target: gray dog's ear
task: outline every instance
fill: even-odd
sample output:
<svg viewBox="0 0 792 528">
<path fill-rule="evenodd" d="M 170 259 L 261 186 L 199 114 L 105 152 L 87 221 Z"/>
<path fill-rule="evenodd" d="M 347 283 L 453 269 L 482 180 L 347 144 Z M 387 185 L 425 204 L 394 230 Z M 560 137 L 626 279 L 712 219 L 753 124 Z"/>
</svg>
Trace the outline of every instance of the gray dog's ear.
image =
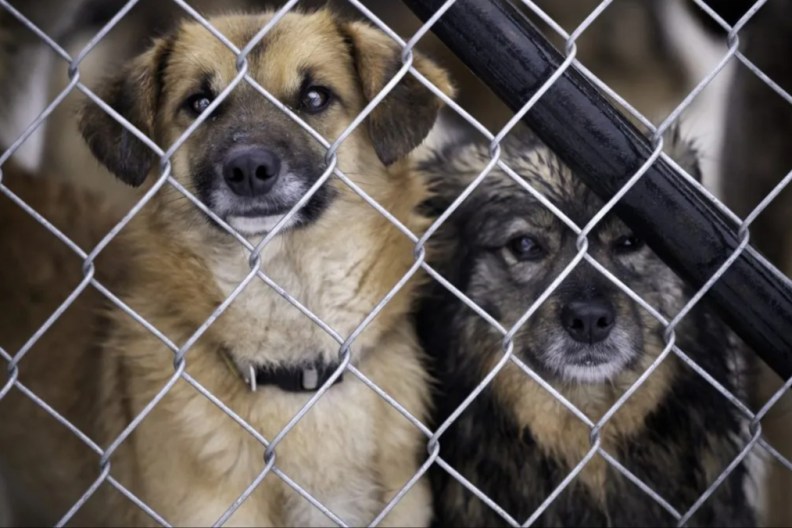
<svg viewBox="0 0 792 528">
<path fill-rule="evenodd" d="M 432 128 L 442 104 L 440 100 L 410 74 L 404 77 L 367 118 L 369 133 L 377 155 L 386 166 L 404 157 L 420 144 Z M 351 22 L 343 25 L 343 31 L 352 46 L 354 63 L 361 81 L 364 96 L 368 102 L 389 82 L 402 66 L 401 56 L 402 50 L 392 39 L 380 31 L 360 22 Z M 415 51 L 413 66 L 446 95 L 453 96 L 454 90 L 446 72 L 424 56 Z"/>
<path fill-rule="evenodd" d="M 167 40 L 157 40 L 152 48 L 135 59 L 117 75 L 104 82 L 96 92 L 99 97 L 149 138 L 153 137 L 155 115 L 164 71 L 168 58 L 170 46 Z M 155 153 L 113 117 L 91 101 L 87 101 L 81 109 L 79 127 L 84 138 L 95 157 L 122 181 L 132 186 L 138 186 L 143 183 L 156 159 Z"/>
</svg>

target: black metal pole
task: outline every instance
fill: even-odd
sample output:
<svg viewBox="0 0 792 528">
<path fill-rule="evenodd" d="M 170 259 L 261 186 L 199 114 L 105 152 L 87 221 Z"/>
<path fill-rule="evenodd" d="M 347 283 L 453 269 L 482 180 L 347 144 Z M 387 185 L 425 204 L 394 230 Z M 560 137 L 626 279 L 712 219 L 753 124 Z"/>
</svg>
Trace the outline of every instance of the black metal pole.
<svg viewBox="0 0 792 528">
<path fill-rule="evenodd" d="M 592 190 L 605 200 L 611 198 L 646 161 L 653 151 L 650 142 L 575 69 L 570 67 L 525 115 L 524 122 L 579 175 Z M 735 226 L 707 199 L 663 160 L 658 160 L 619 202 L 615 211 L 673 270 L 694 287 L 700 287 L 715 274 L 739 244 Z M 543 36 L 531 22 L 507 0 L 458 0 L 432 28 L 439 38 L 512 109 L 519 110 L 565 59 Z M 707 295 L 719 308 L 724 319 L 784 380 L 792 376 L 792 283 L 748 246 Z M 445 0 L 403 0 L 423 21 L 433 15 Z"/>
</svg>

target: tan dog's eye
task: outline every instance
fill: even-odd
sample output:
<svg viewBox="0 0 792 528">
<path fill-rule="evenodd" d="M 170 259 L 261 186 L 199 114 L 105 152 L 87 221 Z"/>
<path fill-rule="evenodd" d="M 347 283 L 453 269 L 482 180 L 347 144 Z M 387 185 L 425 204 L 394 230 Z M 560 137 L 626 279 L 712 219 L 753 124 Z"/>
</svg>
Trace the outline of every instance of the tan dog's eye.
<svg viewBox="0 0 792 528">
<path fill-rule="evenodd" d="M 300 109 L 310 114 L 316 114 L 324 110 L 329 104 L 332 99 L 332 95 L 329 89 L 319 86 L 309 86 L 303 93 L 300 100 Z"/>
<path fill-rule="evenodd" d="M 211 95 L 204 93 L 199 93 L 190 96 L 185 102 L 185 107 L 192 113 L 197 116 L 204 112 L 210 105 L 213 99 Z"/>
</svg>

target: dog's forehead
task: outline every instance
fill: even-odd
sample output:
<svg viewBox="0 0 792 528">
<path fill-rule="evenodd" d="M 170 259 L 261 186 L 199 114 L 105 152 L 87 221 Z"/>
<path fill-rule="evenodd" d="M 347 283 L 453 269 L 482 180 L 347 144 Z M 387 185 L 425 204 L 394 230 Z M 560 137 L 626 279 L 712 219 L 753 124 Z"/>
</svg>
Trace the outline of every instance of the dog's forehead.
<svg viewBox="0 0 792 528">
<path fill-rule="evenodd" d="M 339 30 L 338 21 L 327 11 L 323 10 L 308 14 L 289 13 L 277 21 L 247 55 L 248 73 L 266 88 L 276 92 L 297 89 L 304 73 L 308 71 L 333 77 L 341 83 L 348 82 L 352 70 L 350 52 Z M 227 85 L 238 75 L 236 56 L 225 44 L 202 25 L 192 22 L 182 26 L 175 37 L 170 62 L 176 71 L 185 76 L 211 74 L 218 84 Z M 265 13 L 257 15 L 233 15 L 211 18 L 210 23 L 239 49 L 243 49 L 273 19 L 274 13 Z"/>
<path fill-rule="evenodd" d="M 507 160 L 511 167 L 525 182 L 555 205 L 571 219 L 580 225 L 585 223 L 604 205 L 600 198 L 596 195 L 585 185 L 580 177 L 572 172 L 552 151 L 545 147 L 539 147 L 511 154 Z M 515 192 L 520 192 L 528 194 L 520 185 L 504 173 L 499 173 L 501 181 Z"/>
<path fill-rule="evenodd" d="M 540 147 L 512 154 L 507 160 L 511 167 L 525 182 L 550 200 L 559 205 L 566 203 L 575 203 L 584 204 L 588 199 L 590 194 L 579 178 L 551 151 L 544 147 Z M 513 188 L 522 187 L 505 174 L 501 174 L 501 178 L 509 182 Z"/>
<path fill-rule="evenodd" d="M 525 186 L 541 195 L 579 227 L 586 225 L 605 204 L 551 150 L 532 141 L 521 140 L 506 142 L 500 159 L 510 168 L 508 172 L 497 166 L 482 180 L 460 206 L 460 214 L 453 216 L 458 219 L 475 218 L 475 222 L 483 222 L 490 217 L 506 222 L 518 217 L 544 229 L 566 229 L 565 222 L 531 192 Z M 437 151 L 437 157 L 428 159 L 421 167 L 427 171 L 433 192 L 442 197 L 446 207 L 461 195 L 492 161 L 488 145 L 476 144 L 450 145 Z M 598 225 L 597 232 L 606 238 L 621 235 L 629 229 L 617 218 L 610 213 Z"/>
<path fill-rule="evenodd" d="M 473 194 L 472 207 L 476 208 L 499 207 L 507 202 L 512 207 L 528 212 L 550 211 L 525 187 L 529 187 L 558 207 L 566 214 L 573 217 L 582 217 L 592 214 L 603 204 L 564 163 L 551 151 L 545 147 L 530 145 L 523 147 L 519 144 L 513 143 L 507 146 L 501 159 L 510 168 L 509 172 L 496 168 L 485 178 Z M 451 165 L 452 170 L 458 169 L 465 175 L 445 190 L 453 194 L 459 194 L 492 160 L 485 148 L 476 148 L 454 158 Z"/>
</svg>

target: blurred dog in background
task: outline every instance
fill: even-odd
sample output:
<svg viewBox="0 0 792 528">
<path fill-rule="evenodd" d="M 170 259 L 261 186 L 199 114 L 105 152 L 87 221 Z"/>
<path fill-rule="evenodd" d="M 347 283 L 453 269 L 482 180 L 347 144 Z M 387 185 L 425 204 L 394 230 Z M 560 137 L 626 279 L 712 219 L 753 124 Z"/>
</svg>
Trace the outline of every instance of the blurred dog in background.
<svg viewBox="0 0 792 528">
<path fill-rule="evenodd" d="M 734 83 L 730 88 L 728 103 L 730 110 L 726 123 L 726 139 L 720 160 L 722 173 L 724 202 L 743 219 L 792 171 L 792 151 L 789 147 L 789 139 L 792 135 L 792 106 L 788 99 L 792 91 L 792 72 L 786 59 L 792 52 L 792 20 L 785 2 L 769 1 L 759 10 L 740 33 L 743 54 L 765 73 L 787 96 L 778 94 L 752 71 L 742 65 L 737 70 Z M 788 185 L 756 219 L 750 228 L 750 241 L 758 249 L 788 277 L 792 277 L 792 189 Z M 792 486 L 792 470 L 772 458 L 767 488 L 766 525 L 771 526 L 792 526 L 792 504 L 789 499 Z M 764 437 L 788 460 L 792 460 L 792 395 L 787 391 L 762 420 Z M 758 384 L 757 407 L 764 405 L 785 382 L 767 368 L 763 366 L 762 381 Z M 746 2 L 734 2 L 744 7 L 728 20 L 733 23 L 746 8 Z"/>
</svg>

